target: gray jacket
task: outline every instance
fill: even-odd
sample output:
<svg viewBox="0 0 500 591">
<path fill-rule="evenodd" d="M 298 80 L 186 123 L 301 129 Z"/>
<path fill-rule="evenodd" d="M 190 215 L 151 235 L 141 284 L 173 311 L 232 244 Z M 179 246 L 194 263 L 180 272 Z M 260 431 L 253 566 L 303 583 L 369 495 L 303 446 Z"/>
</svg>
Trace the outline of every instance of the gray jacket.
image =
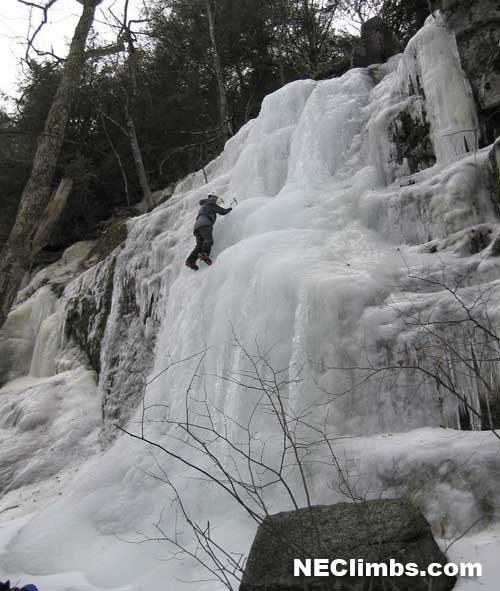
<svg viewBox="0 0 500 591">
<path fill-rule="evenodd" d="M 203 226 L 213 226 L 216 220 L 217 214 L 222 215 L 227 215 L 232 209 L 231 207 L 226 209 L 219 206 L 211 200 L 207 199 L 203 199 L 199 201 L 200 207 L 197 216 L 194 227 L 194 231 Z"/>
</svg>

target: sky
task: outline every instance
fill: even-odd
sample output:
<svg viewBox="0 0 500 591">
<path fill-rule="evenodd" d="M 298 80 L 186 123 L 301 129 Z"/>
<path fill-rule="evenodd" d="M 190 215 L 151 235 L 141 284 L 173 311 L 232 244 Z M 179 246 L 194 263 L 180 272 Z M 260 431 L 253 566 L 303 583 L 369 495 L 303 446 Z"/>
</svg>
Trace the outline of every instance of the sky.
<svg viewBox="0 0 500 591">
<path fill-rule="evenodd" d="M 0 0 L 0 91 L 10 96 L 16 95 L 16 86 L 22 78 L 20 59 L 26 54 L 26 39 L 30 24 L 30 12 L 32 16 L 32 22 L 36 29 L 41 20 L 43 15 L 42 11 L 24 5 L 15 0 Z M 65 56 L 65 52 L 77 23 L 81 10 L 81 5 L 75 0 L 58 0 L 50 10 L 49 21 L 44 27 L 37 39 L 37 48 L 45 50 L 51 50 L 58 55 Z M 123 0 L 103 0 L 96 14 L 95 28 L 105 36 L 107 27 L 105 21 L 109 16 L 110 8 L 116 15 L 121 15 L 123 10 Z M 129 18 L 137 18 L 144 0 L 129 0 Z M 48 0 L 32 0 L 33 3 L 46 4 Z"/>
</svg>

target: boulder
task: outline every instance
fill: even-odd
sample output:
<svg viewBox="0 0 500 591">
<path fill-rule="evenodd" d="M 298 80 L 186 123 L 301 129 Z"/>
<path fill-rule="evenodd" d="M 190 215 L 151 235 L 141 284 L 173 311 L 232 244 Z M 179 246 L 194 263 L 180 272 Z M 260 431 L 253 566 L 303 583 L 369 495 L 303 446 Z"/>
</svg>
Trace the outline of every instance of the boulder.
<svg viewBox="0 0 500 591">
<path fill-rule="evenodd" d="M 393 499 L 312 507 L 268 516 L 259 527 L 249 555 L 239 591 L 321 591 L 325 590 L 342 591 L 377 591 L 395 589 L 402 591 L 428 591 L 432 587 L 433 591 L 447 591 L 455 585 L 455 577 L 372 577 L 346 576 L 342 577 L 326 576 L 293 576 L 293 559 L 343 559 L 349 563 L 350 559 L 363 559 L 365 563 L 389 563 L 391 558 L 402 564 L 417 563 L 420 569 L 425 569 L 431 563 L 447 564 L 446 558 L 438 547 L 431 533 L 429 524 L 420 512 L 407 500 Z"/>
</svg>

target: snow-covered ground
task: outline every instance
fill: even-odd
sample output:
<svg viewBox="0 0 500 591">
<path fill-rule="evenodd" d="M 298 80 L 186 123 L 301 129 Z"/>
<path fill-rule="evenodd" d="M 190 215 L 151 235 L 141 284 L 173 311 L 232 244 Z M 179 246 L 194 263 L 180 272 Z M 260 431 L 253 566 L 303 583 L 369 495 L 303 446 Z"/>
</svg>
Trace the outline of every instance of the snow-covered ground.
<svg viewBox="0 0 500 591">
<path fill-rule="evenodd" d="M 215 429 L 228 439 L 209 444 L 230 474 L 248 477 L 247 465 L 227 443 L 239 446 L 250 432 L 255 453 L 271 466 L 280 465 L 280 430 L 275 415 L 262 405 L 263 385 L 255 381 L 255 358 L 265 380 L 277 371 L 288 416 L 303 416 L 332 441 L 340 465 L 324 460 L 325 448 L 316 445 L 304 460 L 308 492 L 313 503 L 332 503 L 344 498 L 338 488 L 340 471 L 349 472 L 349 486 L 365 497 L 407 494 L 420 505 L 451 560 L 483 561 L 485 574 L 481 581 L 460 580 L 457 590 L 497 589 L 500 526 L 494 521 L 499 501 L 500 445 L 492 433 L 458 431 L 458 403 L 452 396 L 437 397 L 433 385 L 391 387 L 371 382 L 343 397 L 352 374 L 334 369 L 379 356 L 381 344 L 398 338 L 397 314 L 386 302 L 399 300 L 408 268 L 445 269 L 452 275 L 472 259 L 462 254 L 459 235 L 436 255 L 418 246 L 429 240 L 447 239 L 470 225 L 489 222 L 496 233 L 497 219 L 484 178 L 488 149 L 467 153 L 475 144 L 476 117 L 470 88 L 461 70 L 453 38 L 442 24 L 431 19 L 404 52 L 378 68 L 352 70 L 340 78 L 316 82 L 304 79 L 288 85 L 265 99 L 260 115 L 227 143 L 224 153 L 206 168 L 208 185 L 200 171 L 179 184 L 172 198 L 149 214 L 130 220 L 127 242 L 115 261 L 114 284 L 130 286 L 142 325 L 135 341 L 127 341 L 127 313 L 115 287 L 100 356 L 101 380 L 81 365 L 81 356 L 65 337 L 64 312 L 68 299 L 98 284 L 99 270 L 90 269 L 69 284 L 59 300 L 44 286 L 13 312 L 2 334 L 5 360 L 19 350 L 19 363 L 0 392 L 1 487 L 0 512 L 0 579 L 36 581 L 42 591 L 184 589 L 193 580 L 197 589 L 219 589 L 191 558 L 177 556 L 165 533 L 188 547 L 191 541 L 166 479 L 174 485 L 191 517 L 210 526 L 218 542 L 234 553 L 248 553 L 256 525 L 232 498 L 181 461 L 189 462 L 214 475 L 222 472 L 182 428 L 188 410 L 193 423 L 206 428 L 209 408 Z M 144 434 L 164 450 L 121 434 L 103 451 L 97 446 L 104 414 L 108 434 L 113 421 L 108 409 L 133 408 L 127 367 L 143 354 L 143 344 L 155 329 L 154 319 L 160 323 L 153 368 L 146 377 L 145 398 L 127 428 L 138 435 L 145 415 Z M 423 96 L 437 159 L 436 165 L 411 176 L 406 161 L 398 162 L 389 130 L 395 115 L 412 103 L 415 117 L 421 116 Z M 193 244 L 192 225 L 198 201 L 211 189 L 223 194 L 227 205 L 236 197 L 234 212 L 217 222 L 215 233 L 215 265 L 192 274 L 183 263 Z M 295 462 L 283 470 L 291 495 L 280 484 L 266 487 L 263 497 L 268 512 L 293 509 L 292 497 L 302 506 L 307 498 Z M 494 282 L 499 275 L 499 263 L 481 252 L 477 273 Z M 311 428 L 301 425 L 298 436 L 311 438 Z M 411 88 L 423 90 L 418 100 L 411 96 Z M 115 356 L 125 346 L 128 358 Z M 470 405 L 479 404 L 471 392 Z"/>
</svg>

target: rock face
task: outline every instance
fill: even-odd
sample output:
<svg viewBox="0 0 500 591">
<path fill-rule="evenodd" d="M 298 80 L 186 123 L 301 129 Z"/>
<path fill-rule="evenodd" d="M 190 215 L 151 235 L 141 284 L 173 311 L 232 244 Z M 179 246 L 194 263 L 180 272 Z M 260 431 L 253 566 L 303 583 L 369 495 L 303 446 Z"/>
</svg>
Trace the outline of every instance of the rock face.
<svg viewBox="0 0 500 591">
<path fill-rule="evenodd" d="M 354 53 L 352 63 L 353 67 L 366 67 L 372 64 L 379 63 L 384 63 L 390 57 L 398 53 L 401 49 L 398 41 L 390 29 L 381 17 L 374 17 L 363 24 L 361 31 L 361 43 Z"/>
<path fill-rule="evenodd" d="M 497 210 L 500 214 L 500 139 L 493 144 L 489 156 L 489 181 L 491 193 L 493 199 Z"/>
<path fill-rule="evenodd" d="M 445 564 L 446 560 L 432 536 L 428 523 L 418 510 L 404 499 L 370 501 L 356 504 L 346 503 L 329 506 L 317 506 L 268 516 L 259 527 L 249 555 L 240 590 L 245 591 L 323 590 L 350 591 L 393 589 L 413 591 L 427 591 L 431 584 L 428 577 L 371 577 L 293 576 L 293 559 L 319 558 L 338 559 L 363 559 L 365 563 L 388 563 L 391 558 L 402 564 L 413 562 L 418 564 L 420 569 L 425 569 L 431 562 Z M 432 577 L 432 590 L 444 591 L 454 588 L 455 577 Z"/>
<path fill-rule="evenodd" d="M 469 2 L 464 2 L 460 0 L 433 0 L 432 9 L 439 9 L 445 17 L 449 26 L 455 34 L 463 68 L 470 79 L 481 116 L 481 134 L 484 145 L 491 143 L 500 133 L 500 115 L 495 112 L 500 105 L 500 6 L 497 0 L 473 0 Z"/>
<path fill-rule="evenodd" d="M 112 301 L 114 273 L 116 262 L 115 257 L 110 257 L 110 261 L 104 261 L 89 271 L 92 276 L 92 281 L 88 281 L 76 294 L 68 297 L 66 308 L 66 316 L 64 325 L 66 337 L 71 340 L 87 355 L 91 368 L 99 373 L 101 369 L 100 359 L 101 355 L 101 344 L 106 328 Z"/>
<path fill-rule="evenodd" d="M 436 156 L 432 142 L 430 124 L 425 112 L 425 108 L 422 103 L 423 102 L 418 95 L 414 95 L 409 102 L 409 107 L 398 114 L 394 119 L 391 126 L 392 138 L 396 148 L 396 153 L 395 158 L 397 163 L 401 164 L 406 160 L 410 174 L 417 172 L 434 165 L 436 162 Z"/>
</svg>

